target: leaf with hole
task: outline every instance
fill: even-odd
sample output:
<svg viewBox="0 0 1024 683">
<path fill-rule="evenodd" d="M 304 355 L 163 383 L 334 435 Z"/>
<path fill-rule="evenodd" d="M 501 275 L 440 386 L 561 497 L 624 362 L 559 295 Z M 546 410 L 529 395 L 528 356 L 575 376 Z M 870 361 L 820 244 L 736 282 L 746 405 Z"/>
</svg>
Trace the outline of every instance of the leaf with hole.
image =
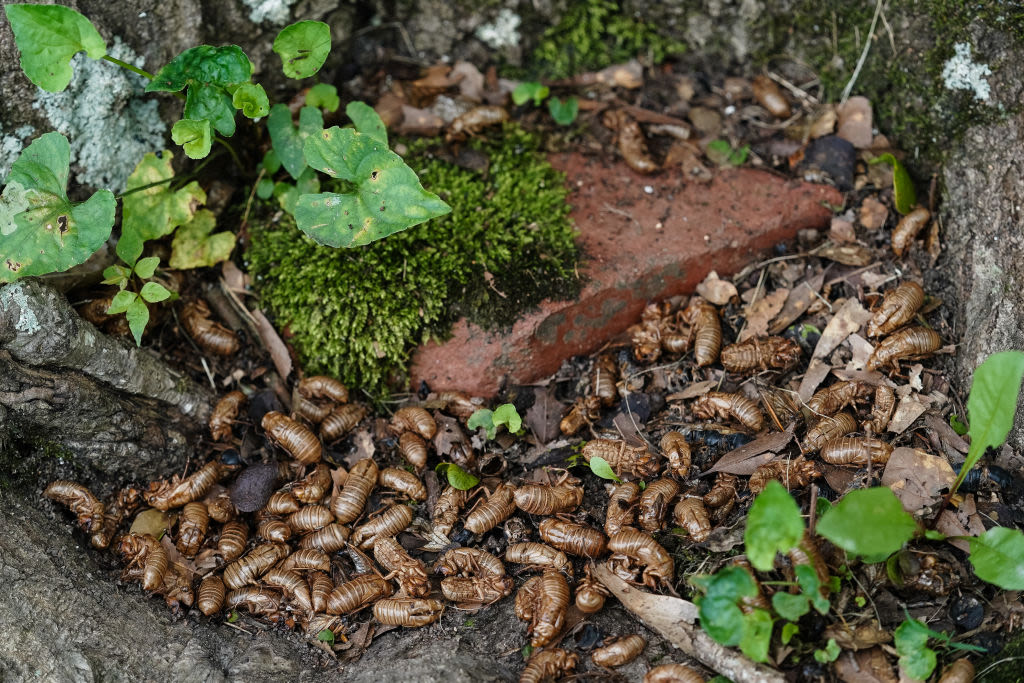
<svg viewBox="0 0 1024 683">
<path fill-rule="evenodd" d="M 189 222 L 176 229 L 172 245 L 172 252 L 169 262 L 170 268 L 187 269 L 212 266 L 229 258 L 236 242 L 236 235 L 231 231 L 213 232 L 216 226 L 216 217 L 210 210 L 200 209 Z"/>
<path fill-rule="evenodd" d="M 850 492 L 820 519 L 816 528 L 817 533 L 839 547 L 852 553 L 878 561 L 899 550 L 917 531 L 917 523 L 904 509 L 900 502 L 888 487 L 874 487 Z"/>
<path fill-rule="evenodd" d="M 278 103 L 272 107 L 267 122 L 267 127 L 276 156 L 293 179 L 298 179 L 307 165 L 304 153 L 304 143 L 309 137 L 320 135 L 323 131 L 323 116 L 319 109 L 307 105 L 300 109 L 298 126 L 293 125 L 291 112 L 287 105 Z"/>
<path fill-rule="evenodd" d="M 767 486 L 755 499 L 749 511 L 746 530 L 744 536 L 747 557 L 756 570 L 769 572 L 773 567 L 777 553 L 785 553 L 798 545 L 804 533 L 804 524 L 798 506 L 793 498 L 779 482 L 773 480 L 768 482 Z"/>
<path fill-rule="evenodd" d="M 4 8 L 20 54 L 21 68 L 32 83 L 49 92 L 60 92 L 66 88 L 72 77 L 71 60 L 77 52 L 84 51 L 90 59 L 98 60 L 106 56 L 106 44 L 92 23 L 77 11 L 59 5 L 9 4 Z"/>
<path fill-rule="evenodd" d="M 475 410 L 467 420 L 467 428 L 470 430 L 476 430 L 480 428 L 484 428 L 488 439 L 493 439 L 497 433 L 497 428 L 494 423 L 493 418 L 493 411 L 484 408 Z"/>
<path fill-rule="evenodd" d="M 87 260 L 109 237 L 115 219 L 116 200 L 109 190 L 99 190 L 83 203 L 72 203 L 67 194 L 70 159 L 70 143 L 61 133 L 51 132 L 40 136 L 24 149 L 12 167 L 0 202 L 7 207 L 8 222 L 0 225 L 3 236 L 0 246 L 0 282 L 11 282 L 21 277 L 64 271 Z"/>
<path fill-rule="evenodd" d="M 335 247 L 351 247 L 364 245 L 431 219 L 449 213 L 452 209 L 436 195 L 423 189 L 416 174 L 402 159 L 379 140 L 354 130 L 331 127 L 320 135 L 307 138 L 304 147 L 306 161 L 313 167 L 331 176 L 355 183 L 357 189 L 351 194 L 322 193 L 301 196 L 296 207 L 295 216 L 298 227 L 320 244 Z"/>
<path fill-rule="evenodd" d="M 290 78 L 300 79 L 312 76 L 322 67 L 331 49 L 331 29 L 326 23 L 315 21 L 301 21 L 288 26 L 280 31 L 273 43 L 273 51 L 279 55 L 282 61 L 282 68 L 285 75 Z"/>
<path fill-rule="evenodd" d="M 212 145 L 212 129 L 211 122 L 207 120 L 199 120 L 181 119 L 173 124 L 171 133 L 172 139 L 175 143 L 183 147 L 186 156 L 192 159 L 202 159 L 209 155 Z"/>
</svg>

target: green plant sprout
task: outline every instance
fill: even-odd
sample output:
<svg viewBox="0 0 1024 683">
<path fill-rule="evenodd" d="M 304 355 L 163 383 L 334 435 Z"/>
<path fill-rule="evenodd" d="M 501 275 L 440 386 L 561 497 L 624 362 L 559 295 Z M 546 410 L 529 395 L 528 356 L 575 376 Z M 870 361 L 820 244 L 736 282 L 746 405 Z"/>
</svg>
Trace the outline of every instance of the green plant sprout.
<svg viewBox="0 0 1024 683">
<path fill-rule="evenodd" d="M 894 206 L 900 214 L 905 215 L 913 209 L 917 202 L 916 193 L 913 182 L 905 166 L 890 153 L 886 153 L 872 159 L 869 164 L 887 163 L 891 165 L 893 170 L 893 180 Z"/>
<path fill-rule="evenodd" d="M 91 22 L 77 11 L 58 5 L 12 4 L 5 6 L 26 75 L 37 86 L 52 93 L 66 89 L 72 77 L 71 60 L 78 52 L 116 64 L 148 79 L 147 92 L 168 92 L 184 100 L 183 117 L 172 126 L 171 137 L 192 160 L 208 157 L 216 140 L 239 162 L 231 146 L 223 139 L 236 133 L 235 111 L 252 120 L 266 118 L 275 157 L 261 164 L 260 197 L 274 196 L 295 217 L 298 227 L 322 245 L 350 247 L 363 245 L 450 212 L 450 206 L 422 187 L 416 174 L 388 147 L 385 127 L 372 108 L 355 101 L 345 109 L 355 129 L 324 128 L 320 107 L 332 112 L 340 105 L 335 88 L 322 84 L 310 88 L 296 128 L 286 105 L 272 105 L 262 85 L 251 82 L 253 65 L 239 46 L 196 46 L 183 51 L 154 75 L 106 54 L 106 43 Z M 88 259 L 111 236 L 117 200 L 109 190 L 100 190 L 84 202 L 73 204 L 67 195 L 71 145 L 61 133 L 45 133 L 30 144 L 15 162 L 0 199 L 0 234 L 5 238 L 0 260 L 0 283 L 23 277 L 63 271 Z M 211 213 L 195 213 L 206 196 L 194 182 L 172 191 L 171 153 L 147 154 L 130 178 L 123 199 L 122 233 L 115 250 L 124 264 L 104 275 L 122 288 L 110 312 L 125 312 L 138 344 L 149 315 L 145 303 L 166 300 L 171 294 L 156 283 L 146 283 L 138 294 L 125 289 L 133 272 L 146 280 L 154 271 L 136 266 L 145 242 L 179 231 L 169 265 L 175 269 L 205 266 L 227 259 L 234 245 L 234 235 L 213 232 L 216 223 Z M 301 79 L 316 75 L 331 50 L 330 28 L 321 22 L 302 21 L 281 29 L 272 46 L 287 77 Z M 351 193 L 321 193 L 317 171 L 350 183 Z M 296 183 L 272 183 L 272 177 L 282 165 Z"/>
<path fill-rule="evenodd" d="M 923 622 L 910 618 L 908 614 L 906 619 L 894 632 L 894 644 L 899 655 L 899 665 L 910 678 L 917 680 L 927 680 L 937 665 L 936 651 L 927 646 L 930 640 L 938 640 L 943 646 L 963 651 L 985 652 L 984 648 L 968 644 L 952 642 L 949 635 L 929 629 Z"/>
<path fill-rule="evenodd" d="M 553 120 L 561 126 L 571 125 L 577 118 L 579 110 L 579 101 L 574 95 L 565 99 L 555 98 L 548 99 L 548 108 Z M 511 94 L 514 104 L 520 106 L 532 100 L 534 105 L 539 107 L 550 94 L 550 88 L 538 82 L 525 81 L 518 84 Z"/>
<path fill-rule="evenodd" d="M 499 427 L 505 426 L 510 434 L 522 434 L 522 420 L 513 404 L 507 403 L 499 406 L 492 411 L 488 409 L 478 409 L 470 417 L 467 422 L 467 429 L 474 430 L 484 428 L 488 439 L 493 440 L 496 436 Z"/>
<path fill-rule="evenodd" d="M 479 478 L 467 472 L 455 463 L 447 462 L 441 462 L 434 468 L 437 473 L 444 472 L 450 485 L 454 488 L 460 490 L 467 490 L 471 489 L 479 483 Z"/>
<path fill-rule="evenodd" d="M 747 160 L 750 150 L 750 146 L 746 145 L 737 149 L 733 149 L 729 142 L 725 140 L 718 139 L 708 143 L 706 150 L 709 159 L 721 166 L 740 166 Z"/>
</svg>

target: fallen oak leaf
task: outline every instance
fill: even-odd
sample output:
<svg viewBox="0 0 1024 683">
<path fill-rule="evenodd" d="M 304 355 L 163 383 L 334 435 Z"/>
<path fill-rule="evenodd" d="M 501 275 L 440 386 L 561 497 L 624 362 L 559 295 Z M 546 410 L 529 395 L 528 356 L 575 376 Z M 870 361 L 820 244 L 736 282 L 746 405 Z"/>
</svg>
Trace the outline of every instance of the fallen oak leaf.
<svg viewBox="0 0 1024 683">
<path fill-rule="evenodd" d="M 774 459 L 775 455 L 786 446 L 793 437 L 793 424 L 786 431 L 769 433 L 726 453 L 710 468 L 707 472 L 724 472 L 744 476 L 749 476 L 761 465 Z"/>
</svg>

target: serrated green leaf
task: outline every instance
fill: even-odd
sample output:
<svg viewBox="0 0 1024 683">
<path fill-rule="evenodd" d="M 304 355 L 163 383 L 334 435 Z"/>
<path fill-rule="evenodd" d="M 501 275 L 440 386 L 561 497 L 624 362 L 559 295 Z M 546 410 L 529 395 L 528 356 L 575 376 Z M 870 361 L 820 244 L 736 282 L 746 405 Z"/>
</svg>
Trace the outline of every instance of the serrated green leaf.
<svg viewBox="0 0 1024 683">
<path fill-rule="evenodd" d="M 174 143 L 182 146 L 186 156 L 192 159 L 203 159 L 209 154 L 212 146 L 212 126 L 209 120 L 197 120 L 181 119 L 172 126 L 171 136 Z"/>
<path fill-rule="evenodd" d="M 475 476 L 467 472 L 454 463 L 441 463 L 438 467 L 445 466 L 445 473 L 448 481 L 451 486 L 459 490 L 468 490 L 479 484 L 479 479 Z"/>
<path fill-rule="evenodd" d="M 615 473 L 608 462 L 604 459 L 598 456 L 592 456 L 588 463 L 591 470 L 595 475 L 601 478 L 621 483 L 622 481 Z"/>
<path fill-rule="evenodd" d="M 138 346 L 141 346 L 141 340 L 143 332 L 149 320 L 150 316 L 149 310 L 145 302 L 141 298 L 137 298 L 128 308 L 125 313 L 129 328 Z"/>
<path fill-rule="evenodd" d="M 173 177 L 172 159 L 174 154 L 165 149 L 158 158 L 155 153 L 147 153 L 129 177 L 127 183 L 128 190 L 154 183 L 162 183 L 124 196 L 123 207 L 122 234 L 117 246 L 117 253 L 126 263 L 133 264 L 141 253 L 143 242 L 165 236 L 191 219 L 199 205 L 206 202 L 206 194 L 195 180 L 177 191 L 171 191 L 166 181 Z"/>
<path fill-rule="evenodd" d="M 772 597 L 772 606 L 776 613 L 782 618 L 792 622 L 797 621 L 811 610 L 808 597 L 802 594 L 793 594 L 782 592 L 777 592 Z"/>
<path fill-rule="evenodd" d="M 84 202 L 73 205 L 66 193 L 70 161 L 70 144 L 61 133 L 51 132 L 39 137 L 28 146 L 14 163 L 7 179 L 8 186 L 14 186 L 9 195 L 6 188 L 4 193 L 7 210 L 13 214 L 14 227 L 5 224 L 6 233 L 0 241 L 0 282 L 11 282 L 21 277 L 64 271 L 87 260 L 109 237 L 115 217 L 116 201 L 113 194 L 105 189 L 97 192 Z M 13 209 L 28 204 L 21 212 L 13 213 Z"/>
<path fill-rule="evenodd" d="M 152 256 L 141 259 L 135 264 L 134 271 L 136 275 L 143 279 L 147 279 L 152 277 L 159 263 L 160 259 L 158 256 Z"/>
<path fill-rule="evenodd" d="M 798 505 L 785 488 L 778 481 L 769 481 L 766 487 L 755 499 L 749 511 L 746 530 L 744 536 L 747 557 L 756 570 L 769 572 L 773 567 L 777 553 L 785 553 L 798 545 L 803 536 L 805 528 Z"/>
<path fill-rule="evenodd" d="M 228 259 L 235 245 L 236 237 L 234 233 L 227 231 L 211 234 L 216 226 L 216 217 L 211 211 L 201 208 L 189 222 L 177 229 L 172 244 L 172 253 L 169 264 L 172 269 L 187 269 L 212 266 Z"/>
<path fill-rule="evenodd" d="M 934 650 L 928 648 L 927 644 L 932 632 L 922 622 L 912 619 L 906 619 L 894 632 L 894 644 L 899 655 L 899 664 L 910 677 L 917 680 L 927 680 L 936 666 L 937 660 Z"/>
<path fill-rule="evenodd" d="M 270 107 L 268 97 L 262 85 L 250 83 L 243 83 L 236 88 L 232 94 L 232 104 L 236 109 L 240 109 L 247 118 L 254 119 L 266 116 L 269 112 Z"/>
<path fill-rule="evenodd" d="M 373 108 L 361 101 L 352 101 L 346 107 L 346 114 L 353 122 L 357 132 L 370 137 L 380 142 L 386 146 L 388 142 L 386 127 L 380 117 Z"/>
<path fill-rule="evenodd" d="M 744 627 L 742 639 L 739 644 L 742 652 L 755 661 L 762 662 L 768 661 L 768 653 L 774 621 L 771 615 L 767 610 L 756 608 L 744 616 Z"/>
<path fill-rule="evenodd" d="M 306 95 L 306 105 L 320 108 L 332 113 L 336 111 L 340 105 L 340 100 L 335 86 L 325 83 L 319 83 L 310 88 Z"/>
<path fill-rule="evenodd" d="M 286 104 L 276 104 L 271 108 L 267 122 L 267 128 L 273 145 L 273 149 L 282 164 L 293 179 L 298 179 L 307 165 L 304 153 L 304 144 L 309 137 L 320 135 L 323 131 L 323 116 L 319 109 L 309 106 L 301 107 L 299 114 L 299 123 L 297 127 L 293 124 L 291 112 Z"/>
<path fill-rule="evenodd" d="M 905 215 L 913 209 L 917 202 L 916 193 L 912 179 L 904 166 L 890 153 L 885 153 L 871 160 L 869 164 L 888 163 L 893 167 L 894 199 L 894 205 L 898 212 Z"/>
<path fill-rule="evenodd" d="M 60 92 L 66 88 L 72 77 L 70 61 L 78 52 L 85 51 L 88 57 L 95 60 L 103 58 L 106 54 L 106 44 L 92 23 L 79 12 L 59 5 L 11 4 L 5 6 L 5 12 L 12 29 L 20 55 L 20 64 L 27 77 L 36 85 L 49 92 Z"/>
<path fill-rule="evenodd" d="M 256 195 L 261 199 L 268 199 L 273 196 L 275 185 L 274 181 L 269 178 L 262 178 L 256 187 Z"/>
<path fill-rule="evenodd" d="M 112 299 L 111 303 L 106 312 L 110 316 L 126 312 L 130 305 L 135 302 L 138 296 L 136 293 L 129 290 L 121 290 Z"/>
<path fill-rule="evenodd" d="M 552 98 L 548 100 L 548 108 L 553 120 L 559 125 L 564 126 L 569 126 L 576 120 L 579 110 L 579 102 L 577 97 L 572 96 L 564 100 L 557 98 Z"/>
<path fill-rule="evenodd" d="M 900 502 L 888 487 L 877 487 L 851 492 L 821 518 L 816 528 L 817 533 L 837 546 L 854 554 L 871 557 L 887 556 L 899 550 L 905 542 L 912 538 L 917 529 L 917 523 L 903 508 Z"/>
<path fill-rule="evenodd" d="M 356 183 L 356 192 L 349 194 L 322 193 L 301 196 L 294 214 L 298 227 L 320 244 L 336 247 L 350 247 L 364 245 L 451 211 L 450 207 L 434 194 L 424 190 L 416 173 L 409 168 L 400 157 L 378 140 L 354 130 L 331 127 L 320 135 L 307 138 L 304 147 L 306 160 L 309 165 L 329 175 Z"/>
<path fill-rule="evenodd" d="M 251 63 L 241 48 L 235 45 L 216 47 L 208 45 L 201 45 L 185 50 L 161 69 L 147 86 L 145 91 L 177 92 L 186 87 L 203 84 L 223 87 L 249 81 L 252 74 Z"/>
<path fill-rule="evenodd" d="M 273 51 L 281 57 L 283 73 L 290 78 L 301 79 L 314 75 L 323 65 L 331 49 L 331 29 L 326 23 L 315 21 L 301 21 L 288 26 L 280 31 L 273 44 Z"/>
<path fill-rule="evenodd" d="M 159 283 L 153 282 L 146 282 L 140 291 L 139 295 L 145 302 L 155 303 L 163 301 L 171 297 L 171 292 Z"/>
<path fill-rule="evenodd" d="M 512 93 L 512 100 L 517 105 L 522 105 L 532 99 L 535 106 L 539 106 L 550 93 L 549 88 L 538 82 L 521 82 L 515 88 Z"/>
<path fill-rule="evenodd" d="M 1024 372 L 1024 351 L 1003 351 L 991 355 L 982 362 L 975 371 L 967 402 L 970 442 L 969 451 L 951 490 L 956 491 L 969 471 L 975 466 L 988 448 L 994 448 L 1003 445 L 1013 424 Z"/>
<path fill-rule="evenodd" d="M 496 436 L 497 430 L 493 420 L 493 412 L 489 409 L 478 409 L 467 419 L 467 429 L 474 430 L 484 427 L 488 439 L 492 439 Z"/>
<path fill-rule="evenodd" d="M 1002 527 L 993 527 L 979 536 L 969 539 L 971 553 L 969 559 L 977 576 L 983 580 L 1006 590 L 1024 590 L 1024 535 L 1019 530 Z"/>
<path fill-rule="evenodd" d="M 507 403 L 499 406 L 493 412 L 492 419 L 495 426 L 505 425 L 508 431 L 514 434 L 519 432 L 522 427 L 522 420 L 513 404 Z"/>
</svg>

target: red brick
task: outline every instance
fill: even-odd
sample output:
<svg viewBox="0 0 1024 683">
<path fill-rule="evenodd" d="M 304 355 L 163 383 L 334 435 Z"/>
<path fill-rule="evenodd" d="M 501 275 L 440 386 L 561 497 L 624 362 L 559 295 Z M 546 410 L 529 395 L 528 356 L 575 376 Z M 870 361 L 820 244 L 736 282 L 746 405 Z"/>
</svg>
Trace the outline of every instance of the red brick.
<svg viewBox="0 0 1024 683">
<path fill-rule="evenodd" d="M 415 353 L 411 370 L 414 387 L 423 379 L 435 390 L 459 389 L 481 396 L 493 396 L 505 378 L 512 383 L 530 383 L 554 373 L 565 358 L 592 352 L 636 322 L 646 302 L 692 292 L 712 268 L 724 277 L 737 271 L 777 243 L 792 238 L 799 229 L 828 227 L 832 213 L 828 205 L 841 205 L 842 197 L 835 188 L 786 179 L 770 172 L 751 169 L 721 169 L 709 185 L 688 181 L 675 168 L 653 177 L 640 176 L 622 164 L 606 163 L 574 153 L 551 156 L 552 164 L 566 172 L 572 192 L 570 198 L 584 256 L 581 272 L 589 279 L 577 301 L 543 303 L 538 311 L 523 316 L 509 332 L 488 333 L 462 319 L 455 325 L 452 338 L 445 343 L 424 345 Z"/>
</svg>

